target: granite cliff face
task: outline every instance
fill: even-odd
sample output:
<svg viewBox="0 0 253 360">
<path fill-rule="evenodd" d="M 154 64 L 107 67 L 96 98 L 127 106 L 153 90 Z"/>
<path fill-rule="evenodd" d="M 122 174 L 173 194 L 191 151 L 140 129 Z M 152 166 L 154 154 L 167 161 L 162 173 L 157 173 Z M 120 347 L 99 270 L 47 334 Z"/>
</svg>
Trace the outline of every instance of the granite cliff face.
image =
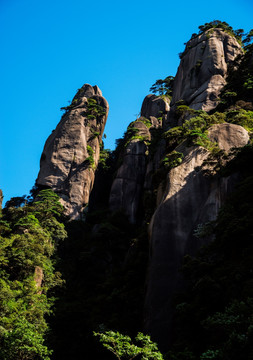
<svg viewBox="0 0 253 360">
<path fill-rule="evenodd" d="M 145 309 L 145 330 L 166 351 L 171 337 L 172 303 L 173 294 L 184 285 L 179 270 L 185 254 L 195 254 L 200 247 L 213 239 L 209 235 L 199 238 L 193 235 L 197 228 L 204 228 L 206 224 L 216 219 L 219 210 L 239 180 L 241 174 L 235 173 L 227 177 L 216 176 L 215 169 L 218 160 L 210 161 L 211 151 L 210 144 L 223 151 L 232 158 L 230 151 L 234 148 L 244 147 L 249 141 L 248 132 L 241 126 L 226 122 L 226 115 L 220 113 L 215 120 L 209 112 L 215 109 L 220 93 L 226 82 L 228 67 L 243 50 L 234 36 L 218 28 L 214 28 L 194 37 L 187 43 L 173 86 L 172 100 L 167 96 L 146 95 L 142 105 L 140 118 L 130 124 L 121 143 L 115 176 L 111 181 L 111 187 L 107 212 L 123 212 L 131 224 L 136 224 L 144 227 L 148 222 L 149 244 L 149 261 L 146 280 Z M 59 194 L 68 214 L 71 219 L 79 219 L 88 203 L 99 158 L 99 149 L 108 112 L 108 105 L 98 88 L 85 84 L 78 92 L 55 130 L 47 140 L 41 159 L 41 167 L 37 182 L 39 186 L 49 187 Z M 181 139 L 179 126 L 198 115 L 195 125 L 187 129 L 188 138 Z M 180 137 L 168 146 L 166 136 L 169 128 Z M 188 114 L 177 117 L 176 112 L 179 103 L 187 108 Z M 203 144 L 191 141 L 197 137 L 203 123 L 208 127 L 198 135 L 203 140 Z M 171 153 L 181 158 L 171 166 L 167 166 Z M 150 200 L 151 205 L 149 209 L 145 209 L 145 198 Z M 129 251 L 128 258 L 135 255 Z M 108 234 L 111 227 L 107 225 Z M 93 231 L 100 227 L 95 225 Z M 194 128 L 197 122 L 199 127 Z"/>
<path fill-rule="evenodd" d="M 89 201 L 89 197 L 94 181 L 94 174 L 99 159 L 100 145 L 109 109 L 108 104 L 98 87 L 86 84 L 79 89 L 70 106 L 66 108 L 66 111 L 60 122 L 47 140 L 41 158 L 40 167 L 40 171 L 36 182 L 38 186 L 49 187 L 53 189 L 61 198 L 62 203 L 66 209 L 66 213 L 72 219 L 77 219 L 82 217 L 82 213 Z"/>
<path fill-rule="evenodd" d="M 206 161 L 211 154 L 208 150 L 200 146 L 189 147 L 184 142 L 174 150 L 183 154 L 183 162 L 168 172 L 165 181 L 159 186 L 157 196 L 157 207 L 149 225 L 150 243 L 150 253 L 145 306 L 145 328 L 165 350 L 171 338 L 172 304 L 173 294 L 183 286 L 179 271 L 184 255 L 189 254 L 194 255 L 200 247 L 210 241 L 209 237 L 199 239 L 194 236 L 194 231 L 205 224 L 216 219 L 219 210 L 238 180 L 238 173 L 226 178 L 221 178 L 214 176 L 206 176 Z M 243 53 L 241 47 L 235 38 L 220 29 L 212 29 L 195 37 L 187 43 L 174 83 L 171 107 L 166 126 L 168 128 L 178 125 L 193 115 L 179 118 L 174 115 L 178 102 L 187 105 L 190 109 L 209 111 L 217 106 L 220 92 L 226 83 L 228 67 L 238 55 Z M 233 148 L 241 147 L 249 143 L 249 136 L 246 130 L 240 126 L 225 123 L 213 125 L 209 130 L 208 136 L 211 141 L 216 142 L 219 147 L 228 153 Z M 209 168 L 214 167 L 214 162 Z"/>
<path fill-rule="evenodd" d="M 111 211 L 121 210 L 125 213 L 132 224 L 136 223 L 137 219 L 137 214 L 140 207 L 141 196 L 143 195 L 145 176 L 147 171 L 148 159 L 148 144 L 152 139 L 152 130 L 162 128 L 164 122 L 166 121 L 169 110 L 169 99 L 165 97 L 159 97 L 155 95 L 148 95 L 143 102 L 141 110 L 141 117 L 127 127 L 130 134 L 130 138 L 126 137 L 124 148 L 122 152 L 122 164 L 118 170 L 112 185 L 109 203 Z"/>
<path fill-rule="evenodd" d="M 220 91 L 226 82 L 228 65 L 235 59 L 237 55 L 242 53 L 242 49 L 235 38 L 220 29 L 212 29 L 203 34 L 198 36 L 187 43 L 175 80 L 171 106 L 168 98 L 164 96 L 149 95 L 144 99 L 141 110 L 141 116 L 151 121 L 150 129 L 138 120 L 131 127 L 139 129 L 139 140 L 136 135 L 132 140 L 128 141 L 123 156 L 122 164 L 118 171 L 112 187 L 110 199 L 110 207 L 112 211 L 121 210 L 127 215 L 131 223 L 135 223 L 137 219 L 136 215 L 140 206 L 141 195 L 145 186 L 146 191 L 151 188 L 151 177 L 154 172 L 159 166 L 163 150 L 163 143 L 160 141 L 160 149 L 157 149 L 156 154 L 151 160 L 148 156 L 148 146 L 140 138 L 143 137 L 147 141 L 152 141 L 151 129 L 160 127 L 162 129 L 172 125 L 177 125 L 174 114 L 175 106 L 178 101 L 182 100 L 193 109 L 200 109 L 208 111 L 214 108 L 217 104 Z"/>
<path fill-rule="evenodd" d="M 194 236 L 194 231 L 205 224 L 216 219 L 219 210 L 238 180 L 238 173 L 226 178 L 206 175 L 207 170 L 212 171 L 214 164 L 206 166 L 206 162 L 210 156 L 210 151 L 201 146 L 188 146 L 186 141 L 174 150 L 183 155 L 183 163 L 167 172 L 166 180 L 158 186 L 156 203 L 157 207 L 149 224 L 150 246 L 149 268 L 147 276 L 145 308 L 145 329 L 165 350 L 171 336 L 172 307 L 171 302 L 173 294 L 183 285 L 179 272 L 183 257 L 186 253 L 194 255 L 199 248 L 210 241 L 210 236 L 200 240 Z M 238 55 L 243 53 L 241 47 L 234 37 L 220 29 L 212 29 L 194 38 L 187 43 L 174 83 L 171 106 L 166 98 L 149 95 L 143 101 L 141 115 L 150 121 L 150 128 L 139 119 L 130 126 L 139 130 L 140 139 L 135 137 L 127 142 L 122 158 L 122 162 L 112 186 L 110 200 L 110 210 L 122 210 L 132 224 L 138 220 L 138 210 L 143 204 L 143 195 L 154 192 L 153 179 L 165 154 L 165 145 L 161 134 L 169 127 L 182 124 L 186 117 L 175 118 L 175 110 L 179 100 L 191 109 L 209 111 L 217 107 L 219 94 L 226 82 L 228 67 Z M 214 125 L 209 129 L 208 136 L 211 141 L 216 143 L 218 147 L 228 153 L 233 148 L 241 147 L 249 143 L 249 136 L 246 130 L 238 125 L 224 123 Z M 160 138 L 157 144 L 155 151 L 151 151 L 150 143 L 154 143 L 154 137 L 152 133 L 153 128 L 160 129 Z"/>
<path fill-rule="evenodd" d="M 196 110 L 203 110 L 208 112 L 217 106 L 220 92 L 226 82 L 226 79 L 228 67 L 239 54 L 243 54 L 241 46 L 234 37 L 220 29 L 216 28 L 207 31 L 202 34 L 195 37 L 187 42 L 185 49 L 181 56 L 181 61 L 175 79 L 173 90 L 173 95 L 171 105 L 172 111 L 178 101 L 183 100 L 185 104 Z M 175 121 L 173 117 L 173 110 L 170 115 L 169 123 L 175 126 Z"/>
<path fill-rule="evenodd" d="M 170 170 L 166 179 L 166 186 L 161 201 L 152 218 L 150 225 L 150 258 L 147 283 L 145 324 L 146 328 L 153 336 L 157 340 L 166 347 L 171 336 L 172 296 L 182 286 L 179 271 L 184 255 L 189 254 L 194 255 L 199 248 L 210 241 L 210 237 L 199 239 L 194 236 L 194 232 L 198 227 L 216 219 L 220 208 L 238 180 L 238 174 L 223 178 L 206 175 L 206 170 L 212 169 L 213 165 L 206 165 L 205 161 L 211 155 L 208 150 L 200 146 L 188 147 L 184 143 L 175 148 L 184 154 L 184 160 L 180 165 Z M 212 126 L 209 130 L 209 138 L 218 143 L 220 148 L 228 152 L 233 148 L 245 146 L 249 141 L 249 136 L 246 130 L 240 126 L 231 124 L 219 124 Z"/>
</svg>

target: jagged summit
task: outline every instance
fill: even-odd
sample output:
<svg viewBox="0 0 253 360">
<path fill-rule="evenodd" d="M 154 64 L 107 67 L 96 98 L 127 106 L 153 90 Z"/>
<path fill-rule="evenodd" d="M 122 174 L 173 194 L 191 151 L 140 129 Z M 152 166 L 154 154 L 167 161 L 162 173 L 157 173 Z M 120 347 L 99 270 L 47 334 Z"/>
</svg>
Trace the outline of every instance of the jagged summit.
<svg viewBox="0 0 253 360">
<path fill-rule="evenodd" d="M 176 125 L 175 119 L 173 117 L 173 110 L 178 101 L 183 100 L 185 104 L 196 110 L 203 110 L 208 112 L 217 106 L 220 92 L 226 83 L 226 79 L 229 65 L 234 61 L 237 56 L 243 53 L 242 47 L 234 36 L 219 28 L 212 28 L 201 34 L 197 35 L 187 42 L 184 52 L 181 55 L 181 61 L 175 79 L 173 89 L 173 95 L 171 103 L 172 110 L 169 123 Z"/>
<path fill-rule="evenodd" d="M 129 132 L 133 133 L 130 140 L 128 138 L 123 155 L 123 162 L 117 173 L 112 189 L 110 199 L 110 206 L 112 210 L 124 210 L 135 224 L 143 183 L 150 184 L 149 177 L 154 170 L 158 168 L 161 154 L 157 153 L 155 163 L 146 158 L 147 146 L 143 140 L 152 141 L 152 128 L 159 128 L 164 129 L 179 124 L 182 120 L 175 117 L 175 110 L 179 100 L 193 109 L 211 110 L 217 105 L 219 93 L 226 82 L 228 65 L 242 52 L 241 46 L 233 35 L 220 28 L 211 28 L 198 35 L 194 36 L 186 45 L 174 83 L 171 104 L 169 96 L 164 96 L 149 95 L 144 99 L 141 110 L 141 118 L 149 119 L 150 125 L 140 120 L 131 125 Z M 108 105 L 98 87 L 85 84 L 74 97 L 70 105 L 62 109 L 66 111 L 56 129 L 50 136 L 47 141 L 41 157 L 41 166 L 36 185 L 50 187 L 59 194 L 68 214 L 72 219 L 79 218 L 89 201 L 89 197 L 94 181 L 94 174 L 99 158 L 99 148 L 108 112 Z"/>
<path fill-rule="evenodd" d="M 108 113 L 109 107 L 107 102 L 103 96 L 101 90 L 96 86 L 92 86 L 88 84 L 84 84 L 77 92 L 70 105 L 62 109 L 66 111 L 60 122 L 47 140 L 41 158 L 40 167 L 40 171 L 36 182 L 38 186 L 49 187 L 53 189 L 61 198 L 61 200 L 66 209 L 66 213 L 72 219 L 76 219 L 81 218 L 83 210 L 87 205 L 89 201 L 89 197 L 94 181 L 94 175 L 95 169 L 98 163 L 100 149 L 99 145 L 101 141 Z"/>
<path fill-rule="evenodd" d="M 63 283 L 50 260 L 55 243 L 59 261 L 56 268 L 63 273 L 66 286 L 53 293 L 58 298 L 51 329 L 54 359 L 85 358 L 100 359 L 104 357 L 92 340 L 93 330 L 113 329 L 128 334 L 144 331 L 170 359 L 249 359 L 252 354 L 252 263 L 253 256 L 252 235 L 253 170 L 251 164 L 253 157 L 252 137 L 253 131 L 253 47 L 250 43 L 253 33 L 244 34 L 242 29 L 234 31 L 228 24 L 215 21 L 201 26 L 199 34 L 194 34 L 186 45 L 176 77 L 170 76 L 156 81 L 143 101 L 139 118 L 129 124 L 122 139 L 118 139 L 115 151 L 104 149 L 102 136 L 108 112 L 108 105 L 98 87 L 87 84 L 78 90 L 69 106 L 62 108 L 65 112 L 56 128 L 47 140 L 41 158 L 41 167 L 33 197 L 13 198 L 1 212 L 2 288 L 1 294 L 6 304 L 3 310 L 2 333 L 0 358 L 18 358 L 13 351 L 13 346 L 23 351 L 26 338 L 41 349 L 45 359 L 48 353 L 41 346 L 45 330 L 44 316 L 50 309 L 44 300 L 50 286 Z M 150 357 L 162 359 L 161 354 L 153 351 L 156 347 L 146 338 L 143 356 L 151 349 Z M 129 337 L 110 331 L 110 338 L 128 344 Z M 136 356 L 141 356 L 138 348 L 126 345 Z M 63 217 L 64 209 L 59 203 L 59 198 L 70 218 Z M 35 348 L 28 345 L 28 355 Z M 0 189 L 0 208 L 2 196 Z"/>
</svg>

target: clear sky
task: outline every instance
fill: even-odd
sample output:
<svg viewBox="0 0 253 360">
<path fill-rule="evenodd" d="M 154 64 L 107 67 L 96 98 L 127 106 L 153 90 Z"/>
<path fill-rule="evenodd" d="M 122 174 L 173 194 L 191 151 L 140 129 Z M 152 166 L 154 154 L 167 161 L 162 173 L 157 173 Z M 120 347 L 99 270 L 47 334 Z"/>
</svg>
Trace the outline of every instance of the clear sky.
<svg viewBox="0 0 253 360">
<path fill-rule="evenodd" d="M 60 120 L 62 114 L 59 108 L 69 104 L 78 89 L 85 83 L 99 86 L 109 103 L 110 109 L 105 131 L 106 135 L 105 147 L 113 149 L 117 138 L 121 137 L 131 121 L 135 120 L 144 98 L 149 92 L 150 86 L 158 79 L 175 74 L 179 63 L 178 53 L 184 49 L 184 42 L 188 41 L 192 33 L 198 32 L 198 26 L 216 19 L 228 22 L 234 29 L 243 28 L 246 32 L 253 28 L 253 0 L 172 1 L 164 0 L 157 1 L 143 0 L 113 1 L 88 0 L 0 0 L 0 24 L 1 38 L 0 75 L 1 131 L 0 186 L 7 201 L 10 197 L 28 194 L 34 184 L 39 170 L 39 161 L 45 141 Z"/>
</svg>

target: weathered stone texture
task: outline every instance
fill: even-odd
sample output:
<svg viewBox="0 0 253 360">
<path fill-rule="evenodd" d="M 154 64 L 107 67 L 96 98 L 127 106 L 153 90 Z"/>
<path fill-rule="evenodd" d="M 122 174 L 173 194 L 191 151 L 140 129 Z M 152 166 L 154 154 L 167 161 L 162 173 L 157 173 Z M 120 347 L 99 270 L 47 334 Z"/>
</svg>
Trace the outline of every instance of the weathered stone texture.
<svg viewBox="0 0 253 360">
<path fill-rule="evenodd" d="M 143 140 L 137 139 L 133 139 L 128 143 L 123 152 L 123 161 L 117 172 L 116 177 L 112 185 L 109 203 L 111 211 L 122 210 L 126 215 L 131 223 L 135 223 L 141 195 L 143 189 L 143 185 L 146 168 L 146 156 L 147 146 Z M 141 122 L 134 122 L 134 128 L 138 129 L 138 136 L 141 136 L 147 140 L 150 140 L 150 136 L 149 129 Z"/>
<path fill-rule="evenodd" d="M 62 117 L 60 122 L 47 140 L 41 157 L 40 170 L 37 180 L 37 185 L 51 187 L 61 198 L 62 203 L 66 209 L 66 213 L 72 219 L 80 218 L 83 210 L 89 201 L 89 197 L 94 181 L 94 170 L 98 163 L 99 157 L 99 144 L 101 140 L 105 125 L 109 109 L 107 101 L 103 98 L 100 89 L 96 86 L 85 84 L 77 93 L 74 98 L 70 107 Z M 100 116 L 92 117 L 88 112 L 88 99 L 93 99 L 104 109 L 104 114 Z"/>
<path fill-rule="evenodd" d="M 188 253 L 195 254 L 201 245 L 211 239 L 198 239 L 192 235 L 198 225 L 216 219 L 219 209 L 234 186 L 237 179 L 236 175 L 225 178 L 207 177 L 203 171 L 203 163 L 209 155 L 209 151 L 202 147 L 196 146 L 188 148 L 182 145 L 177 150 L 184 153 L 184 159 L 182 163 L 167 174 L 166 187 L 159 205 L 153 216 L 150 226 L 150 258 L 147 284 L 145 325 L 147 331 L 151 333 L 154 339 L 164 346 L 169 343 L 172 312 L 171 304 L 172 296 L 181 285 L 179 270 L 183 256 Z M 220 147 L 228 151 L 235 147 L 247 145 L 249 138 L 242 127 L 229 124 L 220 124 L 212 126 L 208 134 L 212 140 L 217 141 Z"/>
<path fill-rule="evenodd" d="M 157 118 L 161 117 L 164 115 L 166 116 L 170 109 L 170 101 L 168 97 L 162 96 L 164 97 L 157 96 L 153 94 L 148 94 L 144 99 L 141 109 L 141 116 L 148 118 L 152 117 Z"/>
<path fill-rule="evenodd" d="M 209 129 L 208 134 L 209 139 L 214 142 L 217 142 L 219 147 L 220 148 L 226 151 L 230 151 L 229 150 L 234 147 L 237 148 L 241 147 L 245 145 L 249 142 L 249 135 L 247 131 L 242 127 L 238 125 L 234 124 L 223 123 L 225 124 L 220 124 L 214 125 Z"/>
<path fill-rule="evenodd" d="M 147 162 L 147 152 L 148 148 L 144 140 L 151 140 L 151 136 L 150 129 L 161 127 L 164 119 L 166 119 L 169 109 L 169 99 L 165 97 L 159 97 L 155 95 L 149 95 L 145 97 L 142 105 L 141 114 L 141 118 L 134 122 L 132 127 L 138 130 L 137 136 L 140 138 L 132 138 L 126 146 L 123 153 L 123 159 L 122 164 L 119 168 L 111 189 L 109 204 L 112 211 L 122 210 L 126 215 L 131 223 L 136 223 L 138 210 L 140 205 L 141 197 L 143 190 L 146 172 Z M 152 125 L 149 129 L 141 120 L 149 119 Z"/>
<path fill-rule="evenodd" d="M 220 29 L 212 29 L 191 40 L 186 44 L 186 48 L 183 54 L 176 76 L 173 89 L 172 107 L 180 100 L 184 100 L 187 105 L 194 109 L 208 111 L 216 107 L 220 91 L 225 84 L 226 80 L 228 66 L 238 55 L 242 53 L 242 49 L 240 45 L 234 37 L 225 32 Z"/>
</svg>

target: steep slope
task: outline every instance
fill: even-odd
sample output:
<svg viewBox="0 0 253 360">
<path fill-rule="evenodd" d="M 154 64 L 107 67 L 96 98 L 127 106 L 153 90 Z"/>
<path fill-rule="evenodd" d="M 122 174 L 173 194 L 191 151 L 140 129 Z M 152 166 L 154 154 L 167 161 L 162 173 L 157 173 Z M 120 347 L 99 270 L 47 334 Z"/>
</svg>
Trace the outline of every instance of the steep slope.
<svg viewBox="0 0 253 360">
<path fill-rule="evenodd" d="M 36 182 L 39 187 L 50 187 L 59 195 L 68 215 L 73 219 L 81 218 L 83 212 L 89 201 L 89 197 L 94 181 L 94 173 L 99 160 L 100 144 L 108 113 L 109 106 L 98 87 L 86 84 L 79 89 L 70 106 L 64 109 L 66 110 L 60 122 L 47 140 L 41 158 L 40 167 L 40 171 Z"/>
<path fill-rule="evenodd" d="M 150 257 L 147 281 L 147 288 L 145 308 L 145 326 L 147 331 L 166 349 L 171 338 L 172 300 L 174 293 L 183 285 L 179 270 L 184 255 L 188 253 L 195 254 L 204 243 L 193 236 L 195 230 L 207 222 L 215 220 L 220 208 L 238 180 L 238 173 L 226 178 L 216 177 L 213 170 L 218 158 L 209 163 L 209 176 L 206 176 L 206 163 L 210 157 L 210 151 L 201 146 L 195 146 L 191 147 L 185 142 L 174 149 L 175 154 L 179 154 L 184 161 L 178 166 L 168 171 L 158 188 L 157 207 L 150 224 Z M 214 28 L 192 38 L 187 44 L 175 79 L 169 119 L 167 126 L 187 124 L 187 119 L 192 118 L 192 122 L 189 122 L 188 135 L 193 139 L 200 139 L 195 143 L 200 145 L 207 135 L 200 131 L 204 118 L 209 116 L 191 109 L 210 111 L 215 108 L 218 102 L 218 97 L 226 82 L 228 67 L 238 55 L 243 53 L 241 47 L 234 37 L 220 29 Z M 208 138 L 227 153 L 233 148 L 245 146 L 249 141 L 249 136 L 246 130 L 239 126 L 228 124 L 219 124 L 226 121 L 224 116 L 218 115 L 216 120 L 218 124 L 209 128 Z M 182 112 L 176 112 L 182 104 L 181 108 Z M 205 238 L 207 243 L 211 238 Z M 178 131 L 175 126 L 174 133 Z M 170 154 L 165 155 L 170 159 Z M 211 117 L 208 121 L 212 121 Z"/>
<path fill-rule="evenodd" d="M 219 28 L 214 28 L 196 36 L 186 43 L 185 51 L 181 55 L 181 61 L 175 79 L 173 90 L 173 95 L 171 105 L 173 111 L 178 101 L 183 100 L 185 104 L 196 110 L 203 110 L 208 112 L 216 107 L 218 103 L 220 91 L 226 83 L 228 67 L 235 59 L 238 55 L 243 53 L 241 47 L 236 38 Z M 169 118 L 169 123 L 175 125 L 176 123 L 172 111 Z"/>
<path fill-rule="evenodd" d="M 194 231 L 200 226 L 216 219 L 219 210 L 228 195 L 233 189 L 238 179 L 238 173 L 226 178 L 211 175 L 207 176 L 206 171 L 213 169 L 214 164 L 205 164 L 211 154 L 208 150 L 200 146 L 187 147 L 185 143 L 175 148 L 184 155 L 183 162 L 178 166 L 170 170 L 165 181 L 165 188 L 161 202 L 154 214 L 150 226 L 150 257 L 147 286 L 145 324 L 146 328 L 160 344 L 166 347 L 171 336 L 172 298 L 175 293 L 182 285 L 179 269 L 184 255 L 189 254 L 195 254 L 200 247 L 210 241 L 208 237 L 200 240 L 194 237 Z M 242 147 L 250 141 L 247 131 L 240 126 L 231 124 L 219 124 L 211 127 L 209 131 L 209 138 L 217 141 L 221 149 L 228 151 L 235 147 Z"/>
<path fill-rule="evenodd" d="M 72 344 L 80 336 L 83 353 L 88 350 L 82 343 L 88 343 L 92 332 L 99 324 L 130 333 L 140 329 L 142 309 L 144 304 L 144 328 L 164 351 L 168 350 L 172 336 L 173 297 L 176 291 L 186 286 L 179 271 L 185 254 L 195 255 L 202 245 L 209 244 L 215 235 L 205 234 L 202 238 L 194 236 L 216 219 L 220 208 L 234 190 L 242 174 L 236 170 L 225 177 L 218 170 L 235 156 L 234 148 L 244 147 L 250 140 L 249 134 L 253 129 L 253 117 L 251 97 L 247 95 L 248 107 L 241 107 L 235 103 L 225 104 L 225 112 L 214 111 L 228 78 L 228 68 L 232 65 L 240 66 L 234 59 L 244 51 L 232 33 L 215 27 L 192 37 L 186 45 L 174 84 L 171 104 L 168 96 L 147 95 L 143 102 L 140 117 L 130 124 L 115 153 L 107 152 L 109 160 L 102 172 L 97 172 L 91 204 L 85 222 L 69 222 L 73 232 L 64 251 L 64 265 L 73 256 L 68 270 L 70 311 L 66 316 L 71 325 Z M 60 123 L 47 141 L 41 160 L 41 168 L 37 183 L 41 187 L 50 187 L 58 193 L 71 219 L 82 218 L 82 213 L 89 200 L 99 155 L 99 145 L 105 124 L 108 106 L 99 89 L 85 84 L 77 94 Z M 68 339 L 70 328 L 64 329 L 65 304 L 63 300 L 62 314 L 59 327 Z M 59 351 L 62 356 L 72 355 L 67 340 L 65 346 Z M 74 322 L 72 318 L 78 296 L 79 306 Z M 101 191 L 106 196 L 99 202 Z M 111 184 L 109 203 L 107 208 L 109 189 Z M 77 297 L 71 300 L 71 292 Z M 244 101 L 243 96 L 236 99 Z M 73 279 L 76 283 L 72 289 Z"/>
<path fill-rule="evenodd" d="M 121 153 L 122 159 L 122 163 L 118 170 L 111 189 L 109 204 L 112 211 L 121 210 L 126 214 L 131 223 L 136 223 L 137 219 L 137 214 L 140 206 L 140 202 L 143 192 L 145 177 L 147 169 L 148 151 L 148 145 L 152 140 L 152 130 L 155 129 L 162 128 L 167 118 L 167 115 L 169 111 L 169 99 L 165 97 L 159 97 L 155 95 L 149 95 L 144 98 L 141 110 L 141 117 L 131 124 L 129 126 L 125 136 L 123 147 Z"/>
</svg>

